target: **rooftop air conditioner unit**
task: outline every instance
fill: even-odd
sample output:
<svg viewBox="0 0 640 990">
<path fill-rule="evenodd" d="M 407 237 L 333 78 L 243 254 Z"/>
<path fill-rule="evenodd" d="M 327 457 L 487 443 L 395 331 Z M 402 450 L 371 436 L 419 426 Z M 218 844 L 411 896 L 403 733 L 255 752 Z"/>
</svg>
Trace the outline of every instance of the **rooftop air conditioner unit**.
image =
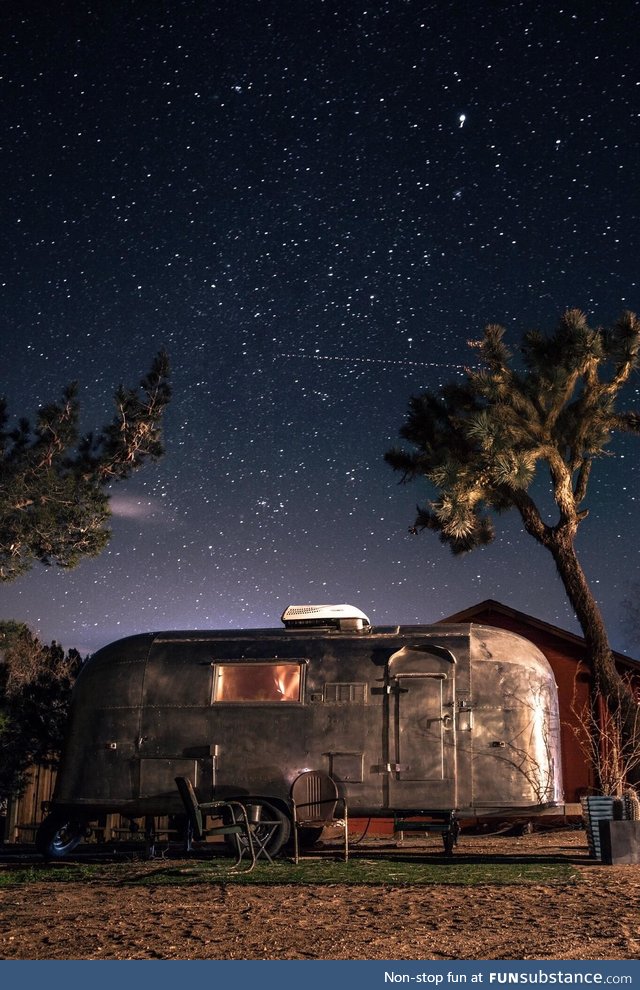
<svg viewBox="0 0 640 990">
<path fill-rule="evenodd" d="M 337 605 L 292 605 L 286 608 L 282 615 L 281 620 L 286 628 L 334 628 L 343 631 L 360 631 L 371 628 L 370 619 L 359 609 L 346 603 Z"/>
</svg>

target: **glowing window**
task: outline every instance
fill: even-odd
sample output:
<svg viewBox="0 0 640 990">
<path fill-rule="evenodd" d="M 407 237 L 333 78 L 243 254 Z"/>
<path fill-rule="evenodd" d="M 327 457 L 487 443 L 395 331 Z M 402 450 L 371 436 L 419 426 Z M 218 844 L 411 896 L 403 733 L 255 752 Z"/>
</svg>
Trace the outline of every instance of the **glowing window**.
<svg viewBox="0 0 640 990">
<path fill-rule="evenodd" d="M 215 663 L 213 698 L 214 702 L 262 702 L 266 703 L 299 702 L 301 687 L 301 665 L 297 663 L 265 662 L 256 663 Z"/>
</svg>

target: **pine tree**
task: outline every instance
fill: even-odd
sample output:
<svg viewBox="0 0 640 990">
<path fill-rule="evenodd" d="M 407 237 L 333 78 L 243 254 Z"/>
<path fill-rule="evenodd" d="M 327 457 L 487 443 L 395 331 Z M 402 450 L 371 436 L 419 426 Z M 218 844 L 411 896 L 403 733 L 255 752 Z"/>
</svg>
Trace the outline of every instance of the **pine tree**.
<svg viewBox="0 0 640 990">
<path fill-rule="evenodd" d="M 34 428 L 25 418 L 11 430 L 5 401 L 0 403 L 0 581 L 11 581 L 28 571 L 35 562 L 73 568 L 84 557 L 96 556 L 104 549 L 110 537 L 108 525 L 110 514 L 108 486 L 128 477 L 150 458 L 156 458 L 162 455 L 161 420 L 170 397 L 167 355 L 161 352 L 137 388 L 119 387 L 115 395 L 116 414 L 98 433 L 79 436 L 77 386 L 71 385 L 65 390 L 61 401 L 46 406 L 39 410 Z"/>
<path fill-rule="evenodd" d="M 640 320 L 627 311 L 612 329 L 591 329 L 583 313 L 574 309 L 564 313 L 555 332 L 546 336 L 536 331 L 526 333 L 515 356 L 504 343 L 504 328 L 494 325 L 487 326 L 482 340 L 469 344 L 477 350 L 480 366 L 466 372 L 464 382 L 445 386 L 439 395 L 427 392 L 413 398 L 400 435 L 413 447 L 390 450 L 384 459 L 403 475 L 404 483 L 423 477 L 435 490 L 435 498 L 419 508 L 412 531 L 433 530 L 456 555 L 490 543 L 494 537 L 493 514 L 516 509 L 526 532 L 551 554 L 584 636 L 591 665 L 594 692 L 605 697 L 612 712 L 622 712 L 627 735 L 637 732 L 637 703 L 616 669 L 603 618 L 580 563 L 575 546 L 577 531 L 589 513 L 585 503 L 593 462 L 604 456 L 616 433 L 640 434 L 640 411 L 619 409 L 626 383 L 640 364 Z M 557 515 L 550 521 L 532 487 L 534 479 L 540 479 L 546 467 Z"/>
<path fill-rule="evenodd" d="M 0 800 L 22 791 L 32 765 L 55 765 L 62 743 L 73 683 L 81 667 L 81 657 L 75 649 L 67 653 L 55 642 L 48 646 L 41 643 L 24 624 L 12 621 L 0 622 L 0 746 L 2 750 L 0 765 Z"/>
</svg>

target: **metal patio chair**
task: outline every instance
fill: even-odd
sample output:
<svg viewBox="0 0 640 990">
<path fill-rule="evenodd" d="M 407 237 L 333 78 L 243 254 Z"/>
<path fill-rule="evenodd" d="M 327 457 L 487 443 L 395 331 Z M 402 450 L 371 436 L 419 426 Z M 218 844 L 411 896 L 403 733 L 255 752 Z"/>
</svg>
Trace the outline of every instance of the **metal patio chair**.
<svg viewBox="0 0 640 990">
<path fill-rule="evenodd" d="M 344 844 L 344 862 L 348 861 L 349 848 L 348 843 L 348 813 L 346 799 L 340 797 L 335 781 L 328 775 L 319 771 L 304 771 L 294 780 L 290 795 L 293 817 L 294 858 L 297 864 L 300 858 L 299 832 L 303 829 L 316 829 L 326 827 L 339 827 L 343 830 Z M 336 815 L 339 805 L 343 811 L 341 815 Z"/>
<path fill-rule="evenodd" d="M 187 850 L 189 849 L 191 840 L 201 841 L 210 836 L 232 837 L 236 853 L 236 860 L 231 869 L 236 869 L 247 854 L 249 862 L 248 869 L 242 872 L 249 872 L 255 867 L 256 857 L 251 830 L 246 809 L 241 802 L 233 800 L 221 800 L 209 802 L 199 802 L 192 783 L 188 777 L 176 777 L 175 781 L 186 811 L 188 822 Z M 206 827 L 206 818 L 209 814 L 222 819 L 224 824 L 220 826 Z"/>
</svg>

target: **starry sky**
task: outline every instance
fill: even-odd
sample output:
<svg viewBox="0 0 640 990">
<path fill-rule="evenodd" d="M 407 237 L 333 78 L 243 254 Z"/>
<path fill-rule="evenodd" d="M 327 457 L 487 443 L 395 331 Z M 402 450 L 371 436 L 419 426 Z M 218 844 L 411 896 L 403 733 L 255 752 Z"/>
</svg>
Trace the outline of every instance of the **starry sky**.
<svg viewBox="0 0 640 990">
<path fill-rule="evenodd" d="M 71 572 L 41 567 L 0 591 L 0 615 L 27 621 L 42 638 L 87 652 L 128 633 L 154 629 L 276 626 L 287 603 L 352 602 L 378 623 L 430 622 L 490 597 L 568 629 L 578 630 L 549 556 L 523 535 L 516 517 L 502 517 L 494 545 L 458 560 L 430 534 L 408 535 L 416 504 L 427 489 L 400 486 L 382 456 L 396 440 L 411 395 L 461 375 L 473 356 L 466 346 L 491 321 L 505 325 L 511 345 L 530 327 L 551 329 L 566 306 L 581 307 L 596 325 L 638 308 L 640 75 L 638 65 L 640 5 L 636 0 L 498 3 L 493 0 L 381 0 L 110 0 L 93 2 L 6 0 L 2 5 L 0 199 L 2 203 L 0 385 L 14 415 L 29 415 L 78 379 L 85 429 L 103 423 L 117 383 L 135 384 L 162 346 L 172 360 L 174 397 L 166 419 L 166 457 L 113 489 L 113 538 L 106 553 Z M 640 653 L 625 631 L 622 600 L 639 589 L 638 448 L 627 437 L 594 472 L 579 549 L 617 648 Z"/>
</svg>

